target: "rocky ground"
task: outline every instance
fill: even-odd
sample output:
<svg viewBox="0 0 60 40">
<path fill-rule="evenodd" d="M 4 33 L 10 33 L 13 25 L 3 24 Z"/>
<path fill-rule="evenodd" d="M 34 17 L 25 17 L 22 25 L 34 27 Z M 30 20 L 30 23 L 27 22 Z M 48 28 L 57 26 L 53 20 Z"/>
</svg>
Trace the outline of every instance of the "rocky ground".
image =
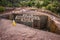
<svg viewBox="0 0 60 40">
<path fill-rule="evenodd" d="M 0 40 L 60 40 L 60 35 L 54 34 L 49 32 L 41 31 L 43 30 L 34 29 L 25 25 L 21 24 L 18 24 L 17 22 L 16 26 L 14 26 L 12 25 L 12 21 L 11 20 L 1 19 L 0 20 Z M 52 19 L 56 21 L 56 23 L 60 29 L 60 21 L 57 22 L 55 19 L 57 19 L 53 17 Z M 15 12 L 18 13 L 22 12 L 21 8 L 16 9 L 18 8 L 16 8 Z M 10 14 L 14 12 L 14 10 L 7 13 L 6 11 L 7 15 L 9 13 Z M 27 10 L 29 11 L 27 12 L 32 12 L 28 10 L 30 8 L 26 9 Z M 48 15 L 51 17 L 52 17 L 52 15 Z M 42 14 L 44 14 L 43 12 Z M 24 7 L 24 9 L 25 9 L 25 8 Z M 34 10 L 34 12 L 35 12 L 35 11 Z M 39 12 L 38 11 L 38 13 L 39 13 Z"/>
<path fill-rule="evenodd" d="M 12 21 L 11 20 L 1 19 L 0 20 L 0 40 L 60 40 L 60 35 L 55 34 L 48 32 L 47 32 L 40 30 L 31 28 L 22 24 L 20 24 L 16 23 L 16 26 L 14 26 L 12 25 Z"/>
</svg>

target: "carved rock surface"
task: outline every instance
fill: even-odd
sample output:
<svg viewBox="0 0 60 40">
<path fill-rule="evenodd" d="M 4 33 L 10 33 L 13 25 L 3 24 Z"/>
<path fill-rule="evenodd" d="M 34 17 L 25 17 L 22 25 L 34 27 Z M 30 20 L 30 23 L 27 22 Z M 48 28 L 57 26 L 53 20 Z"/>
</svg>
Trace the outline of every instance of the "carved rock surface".
<svg viewBox="0 0 60 40">
<path fill-rule="evenodd" d="M 14 26 L 12 25 L 12 21 L 4 19 L 1 19 L 0 22 L 0 40 L 60 40 L 60 35 L 55 34 L 48 32 L 43 31 L 36 29 L 31 28 L 27 26 L 20 24 L 17 23 L 16 26 Z"/>
</svg>

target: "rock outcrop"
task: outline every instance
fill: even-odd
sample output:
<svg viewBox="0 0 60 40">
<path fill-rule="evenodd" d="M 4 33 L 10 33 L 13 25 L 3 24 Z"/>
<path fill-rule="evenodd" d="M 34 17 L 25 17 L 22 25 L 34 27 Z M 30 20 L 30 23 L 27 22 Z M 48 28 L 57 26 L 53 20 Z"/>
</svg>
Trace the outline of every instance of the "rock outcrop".
<svg viewBox="0 0 60 40">
<path fill-rule="evenodd" d="M 18 24 L 15 26 L 12 25 L 12 21 L 4 19 L 1 19 L 0 22 L 0 40 L 60 40 L 60 35 L 55 34 L 48 32 L 43 31 L 32 28 L 29 27 L 21 24 L 16 23 Z"/>
</svg>

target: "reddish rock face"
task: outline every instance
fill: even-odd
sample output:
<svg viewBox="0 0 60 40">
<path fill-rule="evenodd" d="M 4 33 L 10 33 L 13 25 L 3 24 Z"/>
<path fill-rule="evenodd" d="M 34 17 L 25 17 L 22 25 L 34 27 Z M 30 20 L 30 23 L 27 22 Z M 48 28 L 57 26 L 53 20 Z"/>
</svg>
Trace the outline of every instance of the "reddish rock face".
<svg viewBox="0 0 60 40">
<path fill-rule="evenodd" d="M 57 35 L 52 33 L 39 30 L 31 28 L 27 26 L 20 24 L 17 23 L 16 26 L 14 26 L 12 25 L 12 21 L 4 19 L 1 19 L 0 22 L 0 40 L 60 40 L 60 35 Z"/>
<path fill-rule="evenodd" d="M 56 24 L 55 24 L 54 20 L 56 21 L 56 18 L 54 17 L 54 20 L 52 20 L 53 19 L 53 16 L 56 16 L 48 12 L 45 13 L 45 12 L 43 13 L 43 12 L 39 12 L 38 14 L 37 11 L 33 11 L 33 10 L 26 10 L 26 9 L 24 9 L 25 11 L 22 10 L 22 11 L 20 10 L 21 12 L 23 11 L 23 13 L 21 13 L 19 12 L 19 14 L 18 15 L 20 16 L 19 14 L 24 14 L 23 16 L 20 17 L 20 19 L 19 19 L 16 22 L 20 23 L 20 22 L 23 24 L 30 26 L 31 25 L 31 28 L 33 26 L 33 28 L 42 29 L 43 30 L 44 29 L 45 30 L 44 28 L 45 28 L 51 32 L 53 32 L 56 33 L 58 31 L 59 34 L 60 34 L 59 31 L 60 31 L 60 28 L 59 28 L 59 30 L 58 30 L 58 26 L 60 27 L 59 25 L 58 26 L 56 26 Z M 5 14 L 5 15 L 3 15 L 3 18 L 10 19 L 12 20 L 12 19 L 15 19 L 15 17 L 16 15 L 15 15 L 14 14 L 12 15 L 12 14 L 9 14 L 7 13 L 8 15 Z M 37 17 L 39 19 L 36 15 L 39 15 L 40 16 L 40 15 L 43 15 L 44 17 L 41 17 L 41 19 L 40 20 L 35 20 L 33 21 L 33 19 L 32 19 L 33 17 L 30 18 L 29 17 L 32 16 L 34 13 L 35 17 Z M 51 18 L 48 20 L 48 17 L 52 17 L 52 18 Z M 46 15 L 44 16 L 44 14 L 46 14 Z M 47 15 L 47 13 L 49 14 Z M 21 18 L 21 17 L 23 17 L 23 18 Z M 22 23 L 21 21 L 23 21 Z M 48 26 L 48 28 L 46 28 Z M 28 14 L 30 14 L 28 15 Z M 31 15 L 29 16 L 29 15 Z M 47 16 L 49 16 L 47 17 Z M 22 20 L 22 19 L 24 19 Z M 25 19 L 27 19 L 25 20 Z M 32 23 L 32 22 L 34 22 Z M 47 22 L 49 22 L 47 23 Z M 26 12 L 25 12 L 26 11 Z M 17 13 L 16 14 L 17 14 Z M 14 15 L 14 16 L 13 16 Z M 27 17 L 26 17 L 27 16 Z M 18 17 L 17 17 L 18 18 Z M 26 18 L 25 17 L 26 17 Z M 21 20 L 21 21 L 20 20 Z"/>
</svg>

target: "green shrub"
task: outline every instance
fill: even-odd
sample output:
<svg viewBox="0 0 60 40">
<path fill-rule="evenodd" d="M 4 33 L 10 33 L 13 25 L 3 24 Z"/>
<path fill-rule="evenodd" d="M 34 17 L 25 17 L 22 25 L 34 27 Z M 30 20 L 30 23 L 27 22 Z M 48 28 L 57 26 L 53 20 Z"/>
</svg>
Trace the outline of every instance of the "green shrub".
<svg viewBox="0 0 60 40">
<path fill-rule="evenodd" d="M 48 0 L 43 0 L 45 1 L 41 1 L 43 2 L 42 5 L 42 6 L 46 6 L 51 2 Z"/>
<path fill-rule="evenodd" d="M 56 1 L 54 1 L 54 2 L 47 5 L 46 8 L 46 9 L 51 11 L 55 13 L 60 13 L 60 3 L 59 3 Z"/>
<path fill-rule="evenodd" d="M 10 3 L 7 4 L 8 7 L 12 7 L 12 4 Z"/>
<path fill-rule="evenodd" d="M 41 8 L 40 2 L 39 1 L 36 5 L 37 8 Z"/>
<path fill-rule="evenodd" d="M 29 1 L 27 4 L 27 6 L 32 7 L 33 5 L 32 6 L 32 1 Z"/>
<path fill-rule="evenodd" d="M 46 9 L 51 10 L 53 9 L 53 5 L 52 4 L 48 4 L 46 7 Z"/>
<path fill-rule="evenodd" d="M 5 10 L 5 8 L 1 6 L 0 7 L 0 12 L 6 11 Z"/>
<path fill-rule="evenodd" d="M 18 3 L 12 5 L 15 7 L 19 7 L 21 5 Z"/>
<path fill-rule="evenodd" d="M 23 7 L 23 6 L 27 6 L 27 2 L 23 1 L 21 3 L 20 1 L 20 6 Z"/>
<path fill-rule="evenodd" d="M 46 9 L 46 7 L 42 7 L 42 9 Z"/>
</svg>

